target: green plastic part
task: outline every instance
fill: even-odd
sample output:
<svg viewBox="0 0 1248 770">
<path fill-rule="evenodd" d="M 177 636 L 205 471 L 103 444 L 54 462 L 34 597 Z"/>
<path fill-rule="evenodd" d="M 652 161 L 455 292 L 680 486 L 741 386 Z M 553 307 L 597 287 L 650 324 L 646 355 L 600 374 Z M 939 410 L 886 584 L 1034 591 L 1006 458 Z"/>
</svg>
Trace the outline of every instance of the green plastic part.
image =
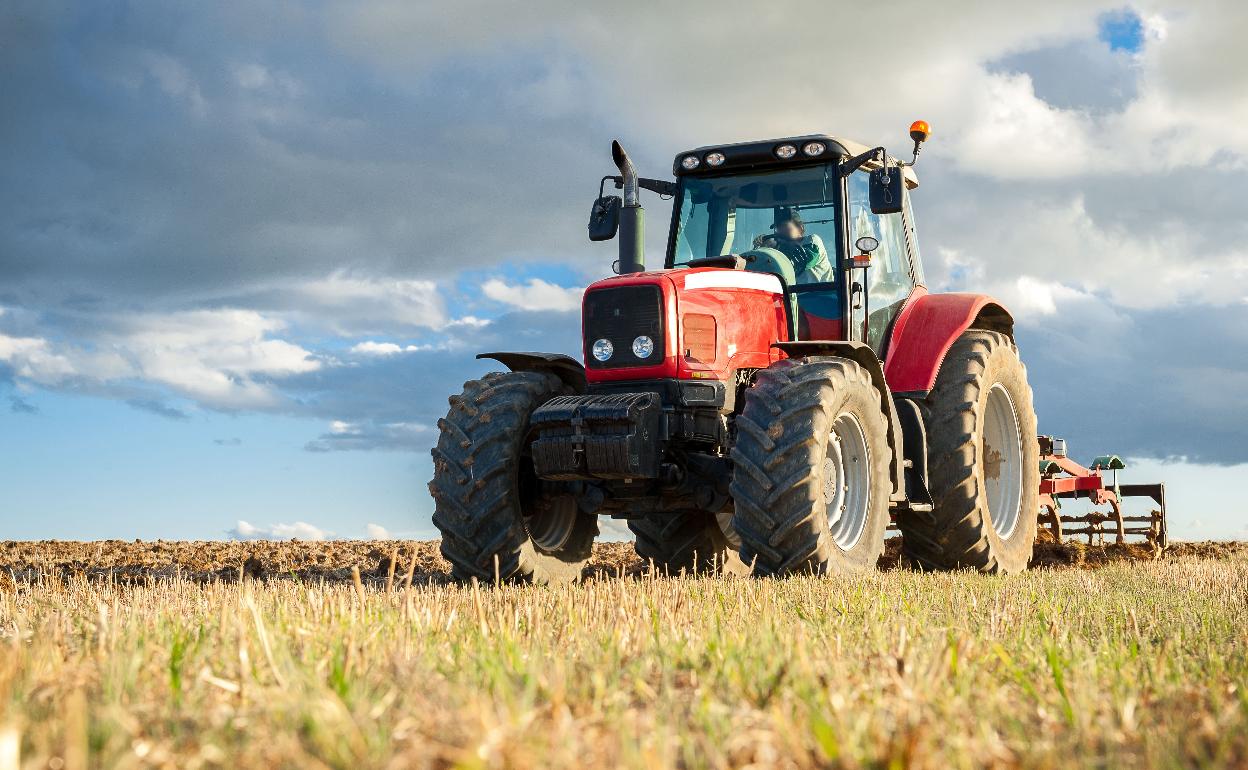
<svg viewBox="0 0 1248 770">
<path fill-rule="evenodd" d="M 779 278 L 786 289 L 793 286 L 796 282 L 796 277 L 791 261 L 783 253 L 776 249 L 765 247 L 745 252 L 741 255 L 748 260 L 747 270 L 753 272 L 771 273 Z M 798 317 L 798 303 L 796 295 L 789 295 L 789 318 L 795 321 Z M 790 330 L 795 340 L 797 328 Z"/>
<path fill-rule="evenodd" d="M 1039 463 L 1039 470 L 1042 475 L 1060 472 L 1061 468 L 1055 461 L 1049 460 L 1041 460 Z"/>
<path fill-rule="evenodd" d="M 1116 455 L 1103 455 L 1095 458 L 1090 467 L 1094 470 L 1120 470 L 1126 467 L 1122 460 Z"/>
</svg>

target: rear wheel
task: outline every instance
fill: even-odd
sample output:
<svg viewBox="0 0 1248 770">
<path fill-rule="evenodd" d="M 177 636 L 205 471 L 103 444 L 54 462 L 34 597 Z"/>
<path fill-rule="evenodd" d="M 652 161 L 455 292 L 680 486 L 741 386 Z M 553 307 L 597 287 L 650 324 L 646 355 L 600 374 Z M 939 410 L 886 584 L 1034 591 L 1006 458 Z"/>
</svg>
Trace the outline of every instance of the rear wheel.
<svg viewBox="0 0 1248 770">
<path fill-rule="evenodd" d="M 861 365 L 847 359 L 832 357 L 814 360 L 785 359 L 758 373 L 737 423 L 737 440 L 733 449 L 734 473 L 731 490 L 735 506 L 734 526 L 741 540 L 741 559 L 762 576 L 806 571 L 848 573 L 873 570 L 884 547 L 884 535 L 888 522 L 890 449 L 887 440 L 887 424 L 880 394 Z"/>
<path fill-rule="evenodd" d="M 597 517 L 581 513 L 573 497 L 557 485 L 544 482 L 535 476 L 528 450 L 529 418 L 535 409 L 553 397 L 569 392 L 557 377 L 537 372 L 489 373 L 484 379 L 467 382 L 462 394 L 451 398 L 447 417 L 439 421 L 440 437 L 433 453 L 435 473 L 429 487 L 435 501 L 434 522 L 442 534 L 441 552 L 452 564 L 452 575 L 458 580 L 506 580 L 551 583 L 577 580 L 589 558 L 598 530 Z"/>
<path fill-rule="evenodd" d="M 717 514 L 696 510 L 656 514 L 629 520 L 627 524 L 635 536 L 635 550 L 640 558 L 653 564 L 657 572 L 677 576 L 681 571 L 699 573 L 718 570 L 730 573 L 745 572 L 737 555 L 740 542 L 731 526 L 731 514 Z"/>
<path fill-rule="evenodd" d="M 929 443 L 929 487 L 935 504 L 932 512 L 907 512 L 897 520 L 903 535 L 903 551 L 908 560 L 924 569 L 970 568 L 991 572 L 1018 572 L 1025 569 L 1032 555 L 1038 512 L 1039 471 L 1036 420 L 1026 373 L 1013 342 L 1001 333 L 973 330 L 964 333 L 948 352 L 933 389 L 922 404 Z"/>
</svg>

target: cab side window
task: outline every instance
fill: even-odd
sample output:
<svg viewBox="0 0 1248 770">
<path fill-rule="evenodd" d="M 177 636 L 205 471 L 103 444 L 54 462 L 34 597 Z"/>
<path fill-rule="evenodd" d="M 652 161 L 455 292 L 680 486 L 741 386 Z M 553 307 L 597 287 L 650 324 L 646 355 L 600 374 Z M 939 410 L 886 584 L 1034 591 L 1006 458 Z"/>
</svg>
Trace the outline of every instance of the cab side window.
<svg viewBox="0 0 1248 770">
<path fill-rule="evenodd" d="M 925 285 L 925 276 L 923 272 L 922 262 L 918 247 L 919 242 L 917 234 L 914 215 L 910 196 L 906 194 L 904 203 L 905 223 L 909 234 L 910 253 L 914 282 L 918 285 Z"/>
<path fill-rule="evenodd" d="M 878 354 L 882 352 L 885 336 L 915 284 L 911 271 L 907 247 L 905 219 L 901 213 L 878 215 L 870 211 L 867 172 L 859 170 L 852 175 L 849 183 L 850 245 L 863 236 L 875 237 L 880 245 L 871 255 L 871 266 L 867 270 L 868 331 L 867 342 Z"/>
</svg>

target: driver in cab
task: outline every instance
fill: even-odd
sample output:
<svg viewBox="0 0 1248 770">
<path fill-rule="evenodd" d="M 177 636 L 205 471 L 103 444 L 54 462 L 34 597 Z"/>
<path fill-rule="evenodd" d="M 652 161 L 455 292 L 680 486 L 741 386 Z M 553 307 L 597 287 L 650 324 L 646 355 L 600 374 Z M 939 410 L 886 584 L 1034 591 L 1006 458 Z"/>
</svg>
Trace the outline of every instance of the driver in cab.
<svg viewBox="0 0 1248 770">
<path fill-rule="evenodd" d="M 773 227 L 774 233 L 760 235 L 753 240 L 754 248 L 773 248 L 785 255 L 792 264 L 797 283 L 802 284 L 832 281 L 834 275 L 832 266 L 822 239 L 816 234 L 807 235 L 804 224 L 797 210 L 785 208 L 778 212 Z"/>
</svg>

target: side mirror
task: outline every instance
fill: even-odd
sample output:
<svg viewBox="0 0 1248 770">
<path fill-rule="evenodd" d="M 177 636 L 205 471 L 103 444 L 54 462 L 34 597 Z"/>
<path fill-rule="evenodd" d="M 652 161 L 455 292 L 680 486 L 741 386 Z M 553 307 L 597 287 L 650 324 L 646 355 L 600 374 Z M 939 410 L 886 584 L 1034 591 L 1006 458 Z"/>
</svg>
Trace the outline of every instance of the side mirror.
<svg viewBox="0 0 1248 770">
<path fill-rule="evenodd" d="M 869 177 L 869 196 L 871 212 L 878 215 L 898 213 L 903 210 L 905 190 L 904 174 L 901 168 L 885 166 L 871 171 Z"/>
<path fill-rule="evenodd" d="M 588 227 L 590 241 L 603 241 L 610 240 L 616 237 L 619 228 L 622 197 L 613 195 L 608 195 L 597 198 L 592 206 Z"/>
</svg>

